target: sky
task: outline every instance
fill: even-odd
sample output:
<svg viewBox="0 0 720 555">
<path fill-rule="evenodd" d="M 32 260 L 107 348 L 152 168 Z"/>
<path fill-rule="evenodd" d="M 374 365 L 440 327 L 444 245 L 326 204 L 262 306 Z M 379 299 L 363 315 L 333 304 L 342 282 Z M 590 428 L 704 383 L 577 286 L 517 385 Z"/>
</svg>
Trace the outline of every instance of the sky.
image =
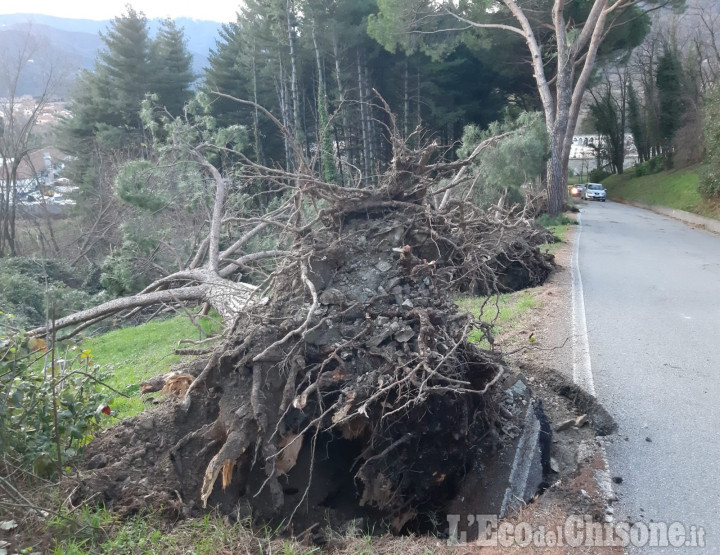
<svg viewBox="0 0 720 555">
<path fill-rule="evenodd" d="M 0 4 L 0 14 L 27 13 L 41 14 L 76 19 L 106 20 L 111 19 L 125 12 L 125 5 L 130 3 L 136 11 L 142 11 L 150 19 L 158 17 L 187 17 L 196 19 L 223 22 L 233 21 L 241 0 L 212 0 L 208 1 L 190 0 L 97 0 L 93 1 L 85 0 L 70 0 L 63 2 L 55 0 L 24 0 L 20 1 L 2 0 Z"/>
</svg>

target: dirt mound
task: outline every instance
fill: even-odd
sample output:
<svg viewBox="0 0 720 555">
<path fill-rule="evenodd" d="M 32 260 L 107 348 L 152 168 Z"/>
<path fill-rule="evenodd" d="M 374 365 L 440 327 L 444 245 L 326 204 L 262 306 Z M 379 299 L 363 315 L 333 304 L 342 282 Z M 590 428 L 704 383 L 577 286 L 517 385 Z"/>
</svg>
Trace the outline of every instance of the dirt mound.
<svg viewBox="0 0 720 555">
<path fill-rule="evenodd" d="M 86 449 L 86 470 L 73 498 L 77 501 L 91 496 L 124 513 L 152 507 L 180 515 L 211 505 L 226 513 L 249 510 L 257 518 L 304 523 L 361 516 L 388 520 L 398 532 L 453 496 L 465 471 L 493 450 L 484 448 L 496 423 L 495 386 L 505 370 L 498 356 L 465 341 L 470 328 L 481 325 L 457 310 L 452 297 L 456 289 L 493 293 L 541 283 L 552 269 L 552 258 L 537 249 L 542 232 L 523 219 L 496 212 L 489 215 L 467 203 L 451 202 L 441 214 L 424 198 L 428 181 L 408 157 L 399 159 L 383 186 L 373 191 L 322 189 L 318 196 L 330 204 L 319 216 L 323 224 L 298 234 L 294 249 L 277 270 L 267 304 L 258 304 L 240 316 L 222 346 L 205 360 L 182 369 L 196 378 L 184 399 L 171 399 L 158 408 L 100 434 Z"/>
</svg>

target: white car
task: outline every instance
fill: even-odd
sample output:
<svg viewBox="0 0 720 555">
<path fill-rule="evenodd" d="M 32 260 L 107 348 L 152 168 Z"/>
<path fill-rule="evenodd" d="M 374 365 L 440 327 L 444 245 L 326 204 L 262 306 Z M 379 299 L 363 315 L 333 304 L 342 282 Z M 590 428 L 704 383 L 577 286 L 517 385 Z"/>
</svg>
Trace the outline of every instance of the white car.
<svg viewBox="0 0 720 555">
<path fill-rule="evenodd" d="M 606 191 L 602 184 L 594 183 L 588 183 L 585 189 L 583 197 L 586 200 L 596 200 L 604 202 L 606 201 Z"/>
</svg>

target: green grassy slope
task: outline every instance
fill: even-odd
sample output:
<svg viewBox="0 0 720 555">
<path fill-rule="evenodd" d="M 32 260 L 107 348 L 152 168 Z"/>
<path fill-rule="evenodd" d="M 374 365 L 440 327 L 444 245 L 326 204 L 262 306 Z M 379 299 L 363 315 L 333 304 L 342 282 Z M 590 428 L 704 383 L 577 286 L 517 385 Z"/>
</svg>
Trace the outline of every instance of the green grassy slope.
<svg viewBox="0 0 720 555">
<path fill-rule="evenodd" d="M 94 363 L 110 370 L 113 376 L 108 384 L 120 391 L 127 392 L 131 398 L 116 397 L 112 404 L 112 409 L 118 417 L 122 418 L 135 415 L 142 411 L 144 406 L 138 392 L 138 384 L 150 377 L 166 372 L 183 358 L 172 354 L 181 339 L 200 340 L 200 332 L 185 315 L 165 320 L 153 321 L 143 325 L 115 330 L 94 338 L 83 340 L 82 349 L 90 349 Z M 200 322 L 205 331 L 218 331 L 220 326 L 214 319 L 202 318 Z"/>
<path fill-rule="evenodd" d="M 628 171 L 621 175 L 613 175 L 603 181 L 610 199 L 622 202 L 631 202 L 649 205 L 658 205 L 695 213 L 703 216 L 716 218 L 720 219 L 720 213 L 716 206 L 703 200 L 697 190 L 698 178 L 698 166 L 688 168 L 644 176 L 635 177 L 632 170 Z"/>
</svg>

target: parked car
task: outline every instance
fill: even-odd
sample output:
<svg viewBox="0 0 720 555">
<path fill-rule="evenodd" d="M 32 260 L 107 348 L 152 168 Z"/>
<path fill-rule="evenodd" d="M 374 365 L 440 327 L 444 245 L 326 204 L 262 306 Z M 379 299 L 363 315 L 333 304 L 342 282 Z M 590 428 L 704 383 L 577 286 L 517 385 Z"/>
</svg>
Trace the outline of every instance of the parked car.
<svg viewBox="0 0 720 555">
<path fill-rule="evenodd" d="M 585 185 L 583 184 L 578 184 L 570 186 L 569 191 L 571 196 L 576 197 L 582 197 L 585 190 Z"/>
<path fill-rule="evenodd" d="M 594 183 L 589 183 L 586 188 L 584 192 L 584 200 L 596 200 L 604 202 L 606 201 L 606 191 L 602 184 Z"/>
</svg>

